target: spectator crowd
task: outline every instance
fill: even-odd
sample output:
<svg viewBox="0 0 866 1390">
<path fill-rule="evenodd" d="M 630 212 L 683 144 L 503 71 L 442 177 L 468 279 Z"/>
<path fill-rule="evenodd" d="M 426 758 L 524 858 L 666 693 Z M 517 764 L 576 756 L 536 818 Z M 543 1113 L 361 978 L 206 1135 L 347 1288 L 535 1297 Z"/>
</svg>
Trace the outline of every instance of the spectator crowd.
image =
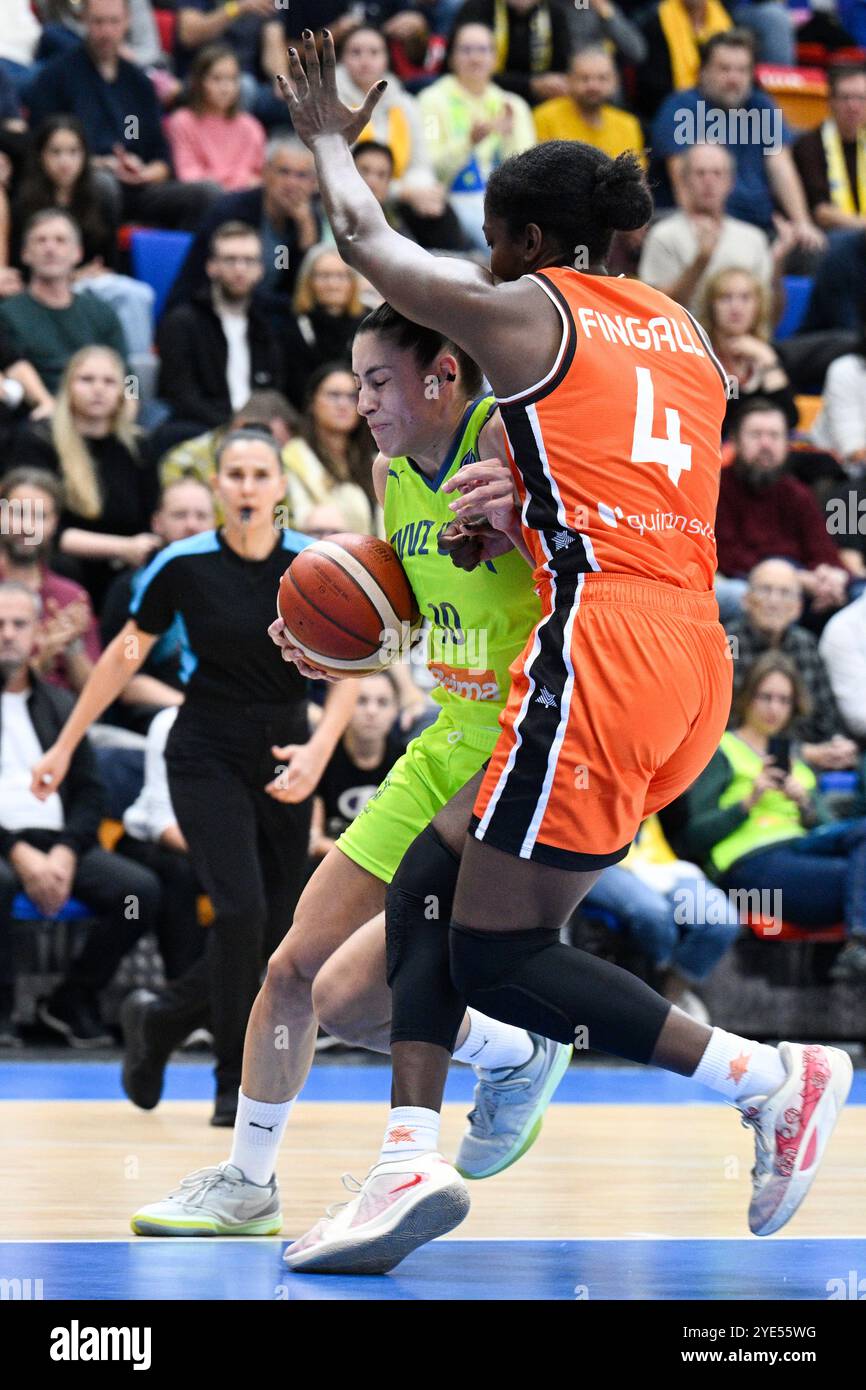
<svg viewBox="0 0 866 1390">
<path fill-rule="evenodd" d="M 166 978 L 181 976 L 203 952 L 201 888 L 167 794 L 163 750 L 184 689 L 185 635 L 180 621 L 167 631 L 77 757 L 62 791 L 40 804 L 28 793 L 28 770 L 52 740 L 104 647 L 122 630 L 142 569 L 162 547 L 220 525 L 220 502 L 209 486 L 221 440 L 231 430 L 265 431 L 281 455 L 286 489 L 279 524 L 309 534 L 383 531 L 370 471 L 376 448 L 358 409 L 350 356 L 354 330 L 380 297 L 338 254 L 317 189 L 313 157 L 295 135 L 275 78 L 304 28 L 330 27 L 338 47 L 337 90 L 353 106 L 385 75 L 389 84 L 352 154 L 390 224 L 428 249 L 487 262 L 482 210 L 488 177 L 508 157 L 546 140 L 584 140 L 612 156 L 634 150 L 648 172 L 657 210 L 649 227 L 615 236 L 608 271 L 640 278 L 680 302 L 703 327 L 729 382 L 717 520 L 717 594 L 734 661 L 734 707 L 722 746 L 696 785 L 643 834 L 624 863 L 605 872 L 586 903 L 624 927 L 669 997 L 704 1018 L 700 987 L 743 928 L 728 890 L 781 888 L 788 923 L 843 931 L 833 979 L 866 980 L 866 46 L 853 6 L 789 7 L 780 0 L 360 0 L 4 0 L 0 16 L 0 620 L 0 1047 L 18 1046 L 15 928 L 22 893 L 49 920 L 78 898 L 95 920 L 86 942 L 37 1011 L 42 1023 L 79 1047 L 107 1041 L 100 999 L 126 954 L 144 937 L 155 938 Z M 317 793 L 309 854 L 314 865 L 380 782 L 412 731 L 432 717 L 425 670 L 371 678 Z M 130 748 L 141 764 L 116 815 L 122 839 L 105 839 L 106 807 Z M 784 111 L 784 75 L 799 66 L 818 95 L 811 113 Z M 701 922 L 684 921 L 679 907 L 700 881 L 719 910 Z M 167 286 L 153 266 L 173 256 L 178 270 Z"/>
</svg>

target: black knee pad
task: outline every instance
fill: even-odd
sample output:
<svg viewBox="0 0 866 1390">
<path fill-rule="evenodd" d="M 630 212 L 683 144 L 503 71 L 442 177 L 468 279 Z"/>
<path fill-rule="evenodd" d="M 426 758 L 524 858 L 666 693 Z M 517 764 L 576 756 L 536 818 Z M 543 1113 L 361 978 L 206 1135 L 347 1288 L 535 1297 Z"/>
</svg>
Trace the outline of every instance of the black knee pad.
<svg viewBox="0 0 866 1390">
<path fill-rule="evenodd" d="M 566 1044 L 580 1037 L 580 1045 L 642 1063 L 649 1061 L 672 1005 L 635 976 L 599 958 L 561 943 L 558 931 L 549 929 L 509 932 L 478 932 L 453 922 L 450 933 L 451 975 L 459 995 L 488 1015 Z"/>
<path fill-rule="evenodd" d="M 559 931 L 554 929 L 538 929 L 510 932 L 481 932 L 468 929 L 453 922 L 449 936 L 449 944 L 452 978 L 457 988 L 468 998 L 480 991 L 496 989 L 506 984 L 515 968 L 559 942 Z"/>
<path fill-rule="evenodd" d="M 428 1042 L 451 1051 L 465 1009 L 452 984 L 449 965 L 448 932 L 461 857 L 448 848 L 433 827 L 429 825 L 408 849 L 386 894 L 387 979 L 392 991 L 392 1042 Z"/>
</svg>

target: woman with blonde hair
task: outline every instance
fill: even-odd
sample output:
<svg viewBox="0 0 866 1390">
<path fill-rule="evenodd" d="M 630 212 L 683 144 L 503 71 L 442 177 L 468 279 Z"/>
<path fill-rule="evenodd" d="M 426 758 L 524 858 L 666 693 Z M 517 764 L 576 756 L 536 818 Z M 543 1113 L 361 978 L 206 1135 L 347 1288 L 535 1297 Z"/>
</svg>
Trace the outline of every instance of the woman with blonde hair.
<svg viewBox="0 0 866 1390">
<path fill-rule="evenodd" d="M 298 270 L 292 305 L 293 313 L 281 335 L 290 372 L 289 390 L 295 405 L 300 409 L 303 405 L 307 381 L 311 373 L 326 362 L 350 361 L 352 338 L 366 311 L 361 295 L 361 280 L 356 271 L 344 263 L 333 246 L 318 244 L 308 250 Z"/>
<path fill-rule="evenodd" d="M 729 268 L 710 276 L 704 288 L 700 318 L 710 337 L 712 346 L 731 384 L 728 405 L 723 427 L 723 435 L 728 436 L 734 431 L 741 407 L 749 398 L 758 394 L 784 411 L 790 428 L 796 427 L 798 416 L 793 390 L 786 371 L 770 339 L 770 295 L 765 285 L 748 270 Z"/>
<path fill-rule="evenodd" d="M 63 481 L 66 503 L 58 530 L 61 567 L 88 590 L 97 612 L 114 571 L 126 565 L 138 568 L 162 542 L 149 528 L 158 490 L 156 472 L 146 452 L 144 435 L 133 423 L 133 401 L 126 396 L 124 365 L 114 350 L 101 346 L 88 346 L 73 355 L 64 371 L 52 418 L 21 432 L 16 443 L 16 464 L 43 467 L 58 473 Z"/>
</svg>

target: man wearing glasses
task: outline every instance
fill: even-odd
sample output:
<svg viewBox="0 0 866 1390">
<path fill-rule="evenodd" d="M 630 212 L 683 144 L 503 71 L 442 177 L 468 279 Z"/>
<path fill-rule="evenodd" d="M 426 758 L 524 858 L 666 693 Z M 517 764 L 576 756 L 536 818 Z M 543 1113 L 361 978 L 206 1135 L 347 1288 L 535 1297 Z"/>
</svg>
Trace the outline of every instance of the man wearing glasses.
<svg viewBox="0 0 866 1390">
<path fill-rule="evenodd" d="M 169 310 L 160 321 L 157 337 L 161 366 L 159 394 L 172 409 L 172 443 L 225 424 L 248 400 L 253 390 L 282 389 L 284 372 L 282 351 L 269 317 L 252 296 L 263 276 L 262 242 L 257 231 L 241 222 L 228 222 L 215 229 L 206 266 L 208 285 L 188 301 Z"/>
</svg>

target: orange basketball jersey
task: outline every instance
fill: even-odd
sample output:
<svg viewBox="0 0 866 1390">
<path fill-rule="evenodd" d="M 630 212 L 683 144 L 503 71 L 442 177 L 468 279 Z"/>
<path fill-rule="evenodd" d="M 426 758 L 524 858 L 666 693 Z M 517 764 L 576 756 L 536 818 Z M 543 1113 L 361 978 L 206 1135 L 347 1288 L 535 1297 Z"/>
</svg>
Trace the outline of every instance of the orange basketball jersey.
<svg viewBox="0 0 866 1390">
<path fill-rule="evenodd" d="M 557 358 L 546 378 L 528 391 L 500 400 L 512 468 L 523 505 L 524 536 L 536 562 L 536 581 L 545 587 L 555 575 L 596 572 L 628 574 L 694 590 L 711 590 L 716 567 L 714 525 L 720 478 L 720 433 L 726 405 L 725 375 L 703 330 L 685 309 L 660 292 L 635 280 L 589 275 L 561 266 L 531 275 L 561 313 L 563 335 Z"/>
</svg>

